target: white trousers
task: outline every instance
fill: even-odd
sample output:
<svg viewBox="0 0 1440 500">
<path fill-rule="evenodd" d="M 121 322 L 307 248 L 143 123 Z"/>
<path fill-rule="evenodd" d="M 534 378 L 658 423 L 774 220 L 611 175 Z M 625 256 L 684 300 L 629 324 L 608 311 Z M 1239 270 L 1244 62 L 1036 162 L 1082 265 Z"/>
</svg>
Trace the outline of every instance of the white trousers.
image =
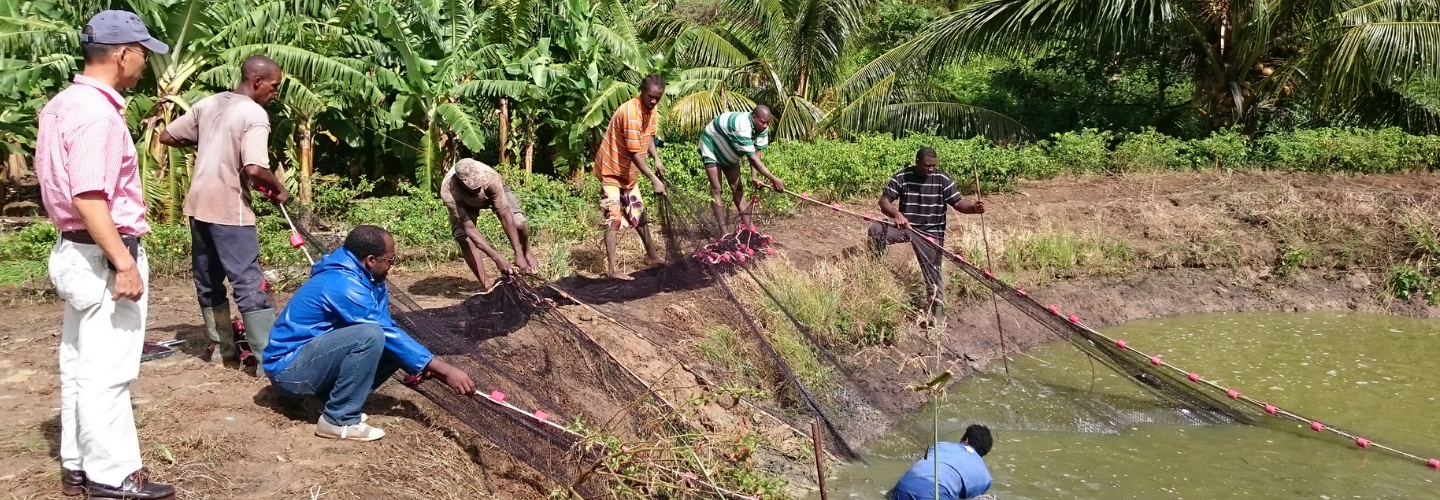
<svg viewBox="0 0 1440 500">
<path fill-rule="evenodd" d="M 65 302 L 59 360 L 61 387 L 61 432 L 60 455 L 62 468 L 85 471 L 89 481 L 118 487 L 127 476 L 141 468 L 141 455 L 134 420 L 129 387 L 138 375 L 146 322 L 148 291 L 148 259 L 142 247 L 137 264 L 146 292 L 139 301 L 113 300 L 115 273 L 107 267 L 107 259 L 98 245 L 76 243 L 61 239 L 52 249 L 48 263 L 49 276 L 58 294 Z"/>
</svg>

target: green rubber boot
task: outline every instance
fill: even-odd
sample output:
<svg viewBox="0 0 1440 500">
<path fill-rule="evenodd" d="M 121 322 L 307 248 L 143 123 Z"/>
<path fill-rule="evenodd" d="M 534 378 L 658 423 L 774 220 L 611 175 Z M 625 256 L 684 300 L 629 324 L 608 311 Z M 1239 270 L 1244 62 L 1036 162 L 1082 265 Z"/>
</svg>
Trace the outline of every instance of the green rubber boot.
<svg viewBox="0 0 1440 500">
<path fill-rule="evenodd" d="M 257 377 L 264 377 L 263 353 L 268 343 L 270 332 L 277 318 L 274 308 L 242 313 L 242 320 L 245 326 L 247 340 L 252 354 L 262 361 L 257 363 L 255 373 Z"/>
<path fill-rule="evenodd" d="M 230 362 L 238 363 L 238 353 L 232 326 L 229 303 L 222 306 L 210 308 L 202 308 L 202 316 L 207 337 L 209 341 L 210 353 L 209 364 L 219 366 Z"/>
</svg>

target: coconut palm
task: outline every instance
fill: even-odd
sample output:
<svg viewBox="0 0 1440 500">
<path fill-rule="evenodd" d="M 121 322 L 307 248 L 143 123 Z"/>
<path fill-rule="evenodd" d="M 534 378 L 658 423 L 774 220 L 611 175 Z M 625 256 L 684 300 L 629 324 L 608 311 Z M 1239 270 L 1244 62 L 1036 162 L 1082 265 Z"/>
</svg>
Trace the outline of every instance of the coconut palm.
<svg viewBox="0 0 1440 500">
<path fill-rule="evenodd" d="M 1253 132 L 1260 113 L 1300 98 L 1312 103 L 1322 112 L 1405 125 L 1412 129 L 1435 130 L 1437 113 L 1404 94 L 1405 87 L 1416 80 L 1440 78 L 1440 0 L 979 0 L 931 23 L 913 39 L 876 59 L 844 84 L 847 91 L 858 92 L 898 73 L 930 70 L 980 54 L 1026 54 L 1060 46 L 1100 60 L 1137 54 L 1193 74 L 1193 106 L 1214 130 L 1242 122 Z"/>
<path fill-rule="evenodd" d="M 1021 136 L 1025 131 L 1016 121 L 992 111 L 956 103 L 934 101 L 906 91 L 892 80 L 878 79 L 858 91 L 839 95 L 834 90 L 842 76 L 838 71 L 870 0 L 810 0 L 781 2 L 766 0 L 728 0 L 719 13 L 726 23 L 702 25 L 679 17 L 660 15 L 646 22 L 647 32 L 690 67 L 729 67 L 730 74 L 710 79 L 695 79 L 699 87 L 679 98 L 669 109 L 673 122 L 682 132 L 695 133 L 719 113 L 752 109 L 756 102 L 768 102 L 779 115 L 773 134 L 780 139 L 811 139 L 823 132 L 885 131 L 899 133 L 930 130 L 960 136 L 980 134 L 997 139 Z"/>
</svg>

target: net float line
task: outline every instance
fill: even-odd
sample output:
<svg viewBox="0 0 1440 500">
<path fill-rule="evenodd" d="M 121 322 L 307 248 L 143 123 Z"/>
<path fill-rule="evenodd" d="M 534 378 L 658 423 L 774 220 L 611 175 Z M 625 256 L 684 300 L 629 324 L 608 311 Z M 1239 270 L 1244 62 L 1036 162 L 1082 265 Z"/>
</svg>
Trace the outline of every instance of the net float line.
<svg viewBox="0 0 1440 500">
<path fill-rule="evenodd" d="M 1130 354 L 1158 368 L 1164 369 L 1172 375 L 1189 381 L 1198 387 L 1222 394 L 1228 399 L 1262 411 L 1266 414 L 1306 424 L 1316 432 L 1330 432 L 1352 441 L 1360 448 L 1376 448 L 1390 452 L 1404 458 L 1417 461 L 1431 468 L 1440 469 L 1440 459 L 1424 457 L 1375 442 L 1348 431 L 1334 427 L 1266 402 L 1242 394 L 1236 390 L 1225 387 L 1165 361 L 1158 356 L 1146 354 L 1132 347 L 1122 339 L 1114 339 L 1084 325 L 1077 315 L 1064 316 L 1056 305 L 1042 306 L 1021 289 L 1016 289 L 996 279 L 990 271 L 980 271 L 962 257 L 940 246 L 933 237 L 911 228 L 912 232 L 934 246 L 968 273 L 980 280 L 998 294 L 1001 290 L 1010 292 L 1007 300 L 1027 301 L 1037 307 L 1043 307 L 1049 314 L 1066 322 L 1089 337 L 1105 342 L 1122 352 Z M 857 212 L 843 208 L 837 203 L 827 205 L 811 198 L 808 193 L 794 193 L 787 190 L 788 193 L 810 202 L 827 207 L 835 211 L 892 226 L 894 222 L 867 214 Z"/>
</svg>

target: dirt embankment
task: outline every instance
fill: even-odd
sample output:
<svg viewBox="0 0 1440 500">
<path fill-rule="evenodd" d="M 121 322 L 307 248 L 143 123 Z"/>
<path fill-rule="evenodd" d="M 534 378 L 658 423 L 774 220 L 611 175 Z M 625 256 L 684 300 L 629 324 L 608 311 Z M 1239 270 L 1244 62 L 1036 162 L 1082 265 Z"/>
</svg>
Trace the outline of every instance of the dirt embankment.
<svg viewBox="0 0 1440 500">
<path fill-rule="evenodd" d="M 1002 274 L 1032 290 L 1032 295 L 1096 326 L 1172 314 L 1227 311 L 1341 309 L 1433 316 L 1437 311 L 1418 301 L 1389 301 L 1383 292 L 1388 247 L 1404 244 L 1395 222 L 1403 211 L 1435 210 L 1436 176 L 1341 177 L 1205 174 L 1052 181 L 988 199 L 990 246 Z M 282 400 L 266 384 L 235 371 L 206 368 L 200 361 L 203 337 L 188 281 L 160 278 L 152 289 L 149 340 L 186 339 L 176 356 L 144 364 L 134 392 L 143 451 L 156 479 L 175 481 L 189 498 L 542 498 L 554 487 L 547 478 L 414 392 L 391 383 L 364 408 L 390 435 L 376 443 L 340 443 L 311 436 L 315 417 Z M 568 306 L 562 311 L 608 352 L 673 403 L 699 399 L 689 419 L 712 436 L 764 433 L 769 441 L 750 464 L 791 478 L 791 494 L 804 493 L 810 480 L 803 457 L 804 440 L 782 424 L 749 407 L 721 401 L 710 381 L 724 386 L 735 367 L 710 364 L 698 345 L 705 328 L 734 314 L 718 290 L 703 283 L 624 297 L 612 283 L 576 278 L 563 282 L 577 292 L 616 299 L 599 307 L 636 330 L 618 329 L 588 311 Z M 56 358 L 61 304 L 27 302 L 8 307 L 0 332 L 0 409 L 10 417 L 0 424 L 0 490 L 19 498 L 58 498 Z M 845 436 L 861 444 L 923 401 L 902 387 L 926 379 L 917 361 L 933 348 L 913 326 L 892 346 L 867 348 L 844 356 L 855 385 L 836 410 Z M 613 413 L 615 402 L 595 392 L 595 359 L 576 355 L 576 348 L 533 325 L 501 336 L 477 340 L 477 349 L 503 356 L 518 376 L 531 377 L 553 389 L 564 408 L 550 410 L 563 418 Z M 770 226 L 778 247 L 797 266 L 841 257 L 862 242 L 865 224 L 822 210 L 807 210 Z M 998 354 L 998 335 L 989 302 L 954 282 L 945 344 L 958 360 L 968 355 L 980 369 Z M 429 307 L 453 306 L 478 290 L 462 265 L 452 264 L 423 272 L 396 272 L 391 280 Z M 1000 311 L 1011 350 L 1048 341 L 1052 336 L 1002 303 Z M 984 254 L 977 217 L 952 216 L 951 244 L 974 258 Z M 896 247 L 886 256 L 886 264 L 902 273 L 914 267 L 910 251 Z M 581 272 L 593 272 L 593 241 L 571 250 Z M 1073 258 L 1047 242 L 1073 241 Z M 631 261 L 639 254 L 626 242 Z"/>
</svg>

